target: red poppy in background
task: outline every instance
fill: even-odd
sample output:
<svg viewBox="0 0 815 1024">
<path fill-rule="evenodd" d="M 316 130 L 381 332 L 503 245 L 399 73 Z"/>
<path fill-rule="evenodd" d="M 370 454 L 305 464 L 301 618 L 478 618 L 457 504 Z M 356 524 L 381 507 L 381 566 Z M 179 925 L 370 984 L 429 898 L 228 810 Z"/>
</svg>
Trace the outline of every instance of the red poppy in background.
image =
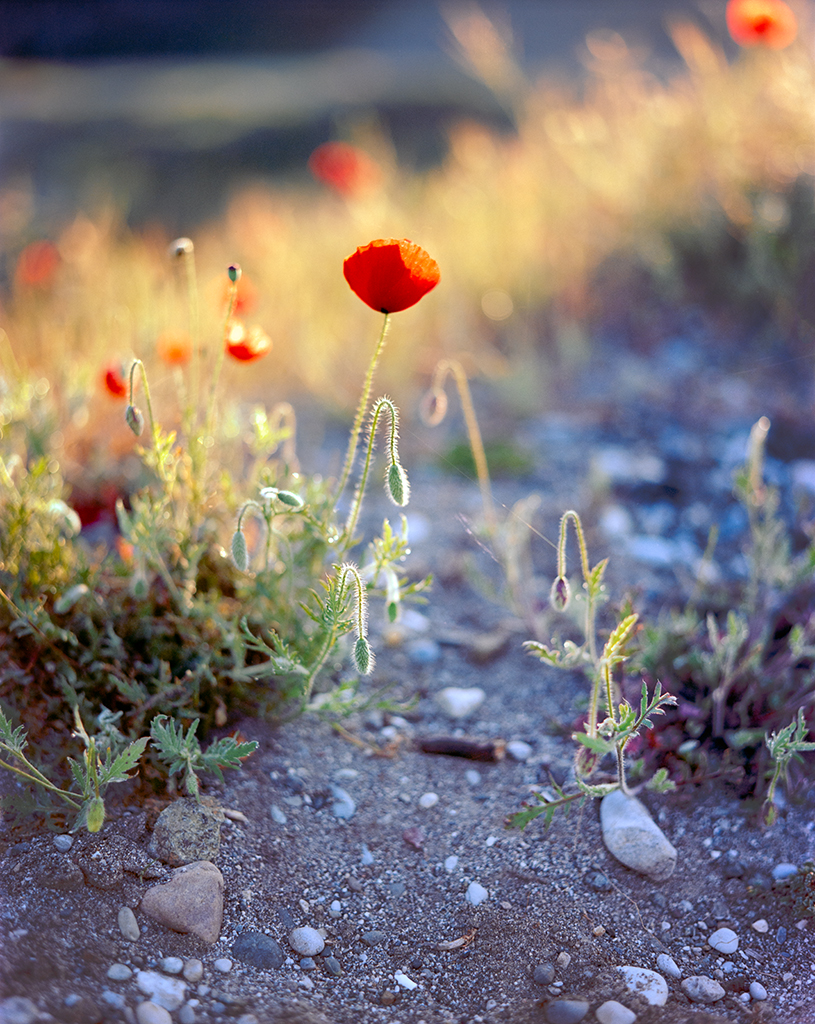
<svg viewBox="0 0 815 1024">
<path fill-rule="evenodd" d="M 382 176 L 379 166 L 367 153 L 350 144 L 342 142 L 327 142 L 318 147 L 311 155 L 308 162 L 309 169 L 315 178 L 342 196 L 348 198 L 371 191 L 380 184 Z"/>
<path fill-rule="evenodd" d="M 166 364 L 172 366 L 182 366 L 188 363 L 192 354 L 192 342 L 190 337 L 186 332 L 175 330 L 166 330 L 158 335 L 155 345 L 156 354 Z"/>
<path fill-rule="evenodd" d="M 761 46 L 773 49 L 781 49 L 791 44 L 797 35 L 797 21 L 794 13 L 784 0 L 729 0 L 726 11 L 727 27 L 735 42 L 744 47 Z"/>
<path fill-rule="evenodd" d="M 46 240 L 42 240 L 31 243 L 23 248 L 19 255 L 14 273 L 15 282 L 18 286 L 46 288 L 51 285 L 61 261 L 61 257 L 55 244 Z"/>
<path fill-rule="evenodd" d="M 237 320 L 230 323 L 226 333 L 226 351 L 235 360 L 243 362 L 251 362 L 267 354 L 272 349 L 272 342 L 268 335 L 257 325 L 247 329 L 244 324 Z"/>
<path fill-rule="evenodd" d="M 258 302 L 258 289 L 252 281 L 246 274 L 242 274 L 237 282 L 235 299 L 232 309 L 233 315 L 238 316 L 246 315 L 256 307 Z M 229 298 L 232 285 L 228 278 L 224 280 L 220 278 L 221 283 L 221 305 L 225 312 L 228 307 Z"/>
<path fill-rule="evenodd" d="M 128 384 L 123 373 L 122 368 L 119 364 L 112 363 L 103 370 L 102 377 L 102 384 L 106 392 L 112 397 L 118 399 L 125 399 L 128 395 Z"/>
<path fill-rule="evenodd" d="M 416 303 L 439 283 L 440 275 L 439 267 L 424 249 L 406 239 L 379 239 L 360 247 L 343 262 L 344 275 L 350 287 L 359 298 L 374 310 L 385 313 L 394 313 L 408 308 Z"/>
</svg>

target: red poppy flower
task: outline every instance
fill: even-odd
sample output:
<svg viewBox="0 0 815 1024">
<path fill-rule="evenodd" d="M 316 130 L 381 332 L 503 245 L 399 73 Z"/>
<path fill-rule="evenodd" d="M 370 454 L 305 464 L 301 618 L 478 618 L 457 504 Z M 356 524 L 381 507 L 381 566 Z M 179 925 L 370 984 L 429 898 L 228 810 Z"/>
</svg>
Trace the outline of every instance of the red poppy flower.
<svg viewBox="0 0 815 1024">
<path fill-rule="evenodd" d="M 155 347 L 158 357 L 166 364 L 172 366 L 182 366 L 189 362 L 192 354 L 192 342 L 188 334 L 182 331 L 174 330 L 167 330 L 159 334 L 156 340 Z"/>
<path fill-rule="evenodd" d="M 314 177 L 344 197 L 352 197 L 373 190 L 380 183 L 382 175 L 379 167 L 367 153 L 350 144 L 341 142 L 327 142 L 317 148 L 311 155 L 308 162 L 309 168 Z"/>
<path fill-rule="evenodd" d="M 128 384 L 119 364 L 112 363 L 103 370 L 102 377 L 102 385 L 108 394 L 117 399 L 122 399 L 128 397 Z"/>
<path fill-rule="evenodd" d="M 21 252 L 18 258 L 14 274 L 17 286 L 46 288 L 51 285 L 61 260 L 57 247 L 51 241 L 43 240 L 30 243 Z"/>
<path fill-rule="evenodd" d="M 797 35 L 797 23 L 794 11 L 782 0 L 729 0 L 726 11 L 727 27 L 735 42 L 742 46 L 762 46 L 773 49 L 781 49 L 791 44 Z"/>
<path fill-rule="evenodd" d="M 247 329 L 244 324 L 236 320 L 230 323 L 226 333 L 226 351 L 233 358 L 239 361 L 246 362 L 253 361 L 267 354 L 272 349 L 272 342 L 268 335 L 257 325 Z"/>
<path fill-rule="evenodd" d="M 373 309 L 386 313 L 394 313 L 408 308 L 416 303 L 439 283 L 440 275 L 438 264 L 422 248 L 406 239 L 379 239 L 360 247 L 343 262 L 344 275 L 350 287 L 359 298 Z"/>
</svg>

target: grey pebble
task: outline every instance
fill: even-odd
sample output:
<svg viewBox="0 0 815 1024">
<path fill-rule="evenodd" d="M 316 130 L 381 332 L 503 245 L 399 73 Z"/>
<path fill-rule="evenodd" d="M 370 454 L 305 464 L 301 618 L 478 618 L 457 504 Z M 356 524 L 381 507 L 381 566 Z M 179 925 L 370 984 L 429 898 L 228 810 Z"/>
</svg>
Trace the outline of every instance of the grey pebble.
<svg viewBox="0 0 815 1024">
<path fill-rule="evenodd" d="M 261 969 L 278 968 L 282 966 L 285 956 L 281 947 L 275 939 L 263 933 L 252 931 L 247 931 L 238 936 L 232 946 L 231 952 L 234 957 L 243 964 Z"/>
<path fill-rule="evenodd" d="M 287 824 L 287 816 L 279 806 L 273 803 L 270 808 L 270 813 L 273 820 L 277 823 L 283 825 Z"/>
<path fill-rule="evenodd" d="M 196 1020 L 195 1008 L 186 1003 L 180 1010 L 178 1015 L 180 1024 L 195 1024 Z"/>
<path fill-rule="evenodd" d="M 387 938 L 387 934 L 385 932 L 378 930 L 372 930 L 362 935 L 362 941 L 370 947 L 372 947 L 382 942 Z"/>
<path fill-rule="evenodd" d="M 290 933 L 288 937 L 289 944 L 294 951 L 304 956 L 312 956 L 321 953 L 325 946 L 324 939 L 317 930 L 309 926 L 304 926 L 293 929 Z"/>
<path fill-rule="evenodd" d="M 316 962 L 313 958 L 309 956 L 310 957 L 302 957 L 299 962 L 300 970 L 309 971 L 313 970 L 317 967 Z"/>
<path fill-rule="evenodd" d="M 126 999 L 122 994 L 108 990 L 103 990 L 100 997 L 102 1002 L 114 1009 L 120 1010 L 124 1008 L 126 1004 Z"/>
<path fill-rule="evenodd" d="M 661 973 L 675 979 L 679 979 L 682 975 L 679 968 L 673 959 L 667 953 L 660 953 L 657 957 L 656 964 Z"/>
<path fill-rule="evenodd" d="M 329 974 L 334 977 L 340 977 L 342 974 L 342 968 L 340 962 L 331 955 L 323 960 L 324 967 Z"/>
<path fill-rule="evenodd" d="M 356 810 L 356 804 L 347 791 L 339 787 L 332 784 L 330 788 L 334 801 L 332 805 L 332 814 L 336 817 L 342 819 L 350 819 L 354 814 Z"/>
<path fill-rule="evenodd" d="M 777 944 L 781 945 L 785 942 L 787 935 L 787 930 L 785 926 L 779 926 L 775 938 Z"/>
<path fill-rule="evenodd" d="M 127 965 L 120 963 L 114 963 L 108 970 L 106 975 L 108 979 L 116 981 L 127 981 L 132 977 L 133 971 Z"/>
<path fill-rule="evenodd" d="M 172 1024 L 172 1018 L 170 1013 L 163 1007 L 151 1001 L 146 1001 L 139 1004 L 136 1008 L 136 1019 L 139 1024 Z"/>
<path fill-rule="evenodd" d="M 159 962 L 159 966 L 161 970 L 168 974 L 174 975 L 181 974 L 184 964 L 183 960 L 178 957 L 166 957 Z"/>
<path fill-rule="evenodd" d="M 128 941 L 134 942 L 138 940 L 140 936 L 140 930 L 134 913 L 132 909 L 128 907 L 122 907 L 118 913 L 117 921 L 119 929 L 124 939 Z"/>
<path fill-rule="evenodd" d="M 775 881 L 782 881 L 795 875 L 798 871 L 797 865 L 790 863 L 783 862 L 776 865 L 772 870 L 772 876 Z"/>
<path fill-rule="evenodd" d="M 150 853 L 165 863 L 176 867 L 198 861 L 217 861 L 220 845 L 220 823 L 212 811 L 192 799 L 183 798 L 177 800 L 161 812 L 156 820 L 150 845 Z"/>
<path fill-rule="evenodd" d="M 73 846 L 74 840 L 72 836 L 65 834 L 55 836 L 54 841 L 54 845 L 59 852 L 67 852 Z"/>
<path fill-rule="evenodd" d="M 690 976 L 681 982 L 681 987 L 686 996 L 693 1002 L 709 1004 L 721 1000 L 725 994 L 724 988 L 716 981 L 706 976 Z"/>
<path fill-rule="evenodd" d="M 39 1013 L 33 1001 L 27 998 L 14 996 L 3 1000 L 0 1004 L 0 1021 L 4 1024 L 31 1024 L 39 1018 Z"/>
<path fill-rule="evenodd" d="M 767 999 L 767 992 L 763 985 L 754 981 L 749 985 L 749 994 L 752 999 L 756 1001 L 763 1001 Z"/>
<path fill-rule="evenodd" d="M 535 966 L 532 977 L 534 982 L 539 985 L 544 986 L 548 985 L 554 980 L 555 974 L 555 969 L 553 965 L 549 963 L 542 963 Z"/>
<path fill-rule="evenodd" d="M 511 740 L 506 745 L 506 753 L 514 760 L 520 762 L 524 762 L 533 754 L 533 749 L 529 743 L 521 740 Z"/>
<path fill-rule="evenodd" d="M 230 958 L 222 957 L 216 959 L 213 963 L 213 968 L 220 973 L 224 973 L 225 974 L 231 972 L 233 966 L 233 962 Z"/>
<path fill-rule="evenodd" d="M 197 983 L 203 978 L 204 967 L 202 961 L 195 958 L 190 958 L 184 965 L 182 972 L 184 978 L 191 983 Z"/>
<path fill-rule="evenodd" d="M 584 1019 L 589 1009 L 589 1002 L 582 1000 L 563 999 L 550 1002 L 546 1008 L 546 1019 L 549 1024 L 576 1024 Z"/>
</svg>

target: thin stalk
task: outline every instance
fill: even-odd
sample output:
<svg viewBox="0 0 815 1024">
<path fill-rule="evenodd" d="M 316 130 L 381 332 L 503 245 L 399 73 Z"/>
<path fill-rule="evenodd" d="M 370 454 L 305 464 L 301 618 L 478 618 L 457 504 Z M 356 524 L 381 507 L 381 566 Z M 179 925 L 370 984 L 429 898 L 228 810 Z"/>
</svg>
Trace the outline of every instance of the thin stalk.
<svg viewBox="0 0 815 1024">
<path fill-rule="evenodd" d="M 207 406 L 203 439 L 204 443 L 212 434 L 214 427 L 214 421 L 215 405 L 218 383 L 223 364 L 229 326 L 234 309 L 237 292 L 237 279 L 233 282 L 230 278 L 230 286 L 227 312 L 224 322 L 222 342 L 217 354 L 211 383 Z"/>
<path fill-rule="evenodd" d="M 558 577 L 566 577 L 566 544 L 568 523 L 572 520 L 578 541 L 582 573 L 587 593 L 586 633 L 591 661 L 596 670 L 598 663 L 595 630 L 596 607 L 590 586 L 590 572 L 586 542 L 581 520 L 577 512 L 573 510 L 567 510 L 561 518 L 557 555 L 558 563 Z"/>
<path fill-rule="evenodd" d="M 387 408 L 391 417 L 391 430 L 389 439 L 390 457 L 391 463 L 398 461 L 398 454 L 396 450 L 396 432 L 397 412 L 392 402 L 386 398 L 382 398 L 377 401 L 373 411 L 365 460 L 362 473 L 354 497 L 344 530 L 340 550 L 344 552 L 351 543 L 361 510 L 362 502 L 372 461 L 374 447 L 375 433 L 382 410 Z"/>
<path fill-rule="evenodd" d="M 4 761 L 0 761 L 0 766 L 16 774 L 22 778 L 34 783 L 58 795 L 77 811 L 83 805 L 70 794 L 56 786 L 23 757 L 22 761 L 30 771 L 26 771 Z"/>
<path fill-rule="evenodd" d="M 157 429 L 153 413 L 150 391 L 146 371 L 143 363 L 141 359 L 135 359 L 131 366 L 129 378 L 129 404 L 133 406 L 134 390 L 135 383 L 134 378 L 137 366 L 140 372 L 146 402 L 151 436 L 155 448 L 156 443 Z"/>
</svg>

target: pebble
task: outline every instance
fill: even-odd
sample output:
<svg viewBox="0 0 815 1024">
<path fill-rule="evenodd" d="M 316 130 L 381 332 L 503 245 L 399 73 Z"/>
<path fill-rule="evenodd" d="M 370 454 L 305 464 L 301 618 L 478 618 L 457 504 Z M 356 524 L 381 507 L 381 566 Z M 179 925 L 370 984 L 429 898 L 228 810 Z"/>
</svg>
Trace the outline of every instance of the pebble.
<svg viewBox="0 0 815 1024">
<path fill-rule="evenodd" d="M 419 807 L 423 809 L 429 809 L 435 806 L 439 801 L 439 795 L 433 792 L 424 793 L 419 799 L 418 802 Z"/>
<path fill-rule="evenodd" d="M 528 758 L 532 756 L 533 750 L 532 746 L 527 742 L 520 740 L 512 740 L 506 744 L 506 753 L 514 760 L 520 762 L 525 762 Z"/>
<path fill-rule="evenodd" d="M 692 1002 L 709 1004 L 721 1000 L 725 994 L 724 988 L 716 981 L 706 976 L 690 976 L 681 982 L 681 989 Z"/>
<path fill-rule="evenodd" d="M 787 935 L 787 930 L 785 926 L 779 926 L 776 933 L 775 937 L 777 944 L 781 945 L 785 942 Z"/>
<path fill-rule="evenodd" d="M 459 861 L 458 856 L 454 855 L 450 855 L 445 859 L 444 864 L 444 868 L 447 873 L 452 873 L 458 865 Z"/>
<path fill-rule="evenodd" d="M 191 983 L 197 983 L 202 979 L 204 971 L 204 966 L 201 960 L 196 958 L 190 958 L 184 965 L 182 972 L 184 978 Z"/>
<path fill-rule="evenodd" d="M 137 1005 L 135 1013 L 138 1024 L 172 1024 L 172 1018 L 169 1012 L 163 1007 L 151 1001 L 146 1001 Z"/>
<path fill-rule="evenodd" d="M 431 638 L 419 638 L 409 642 L 406 646 L 406 651 L 409 659 L 412 664 L 422 666 L 432 664 L 439 660 L 441 656 L 441 646 L 437 641 Z"/>
<path fill-rule="evenodd" d="M 466 899 L 473 907 L 478 906 L 488 898 L 489 894 L 487 889 L 482 886 L 479 882 L 473 880 L 469 885 L 466 891 Z"/>
<path fill-rule="evenodd" d="M 749 994 L 752 999 L 756 1001 L 765 1001 L 767 998 L 767 992 L 763 985 L 754 981 L 749 985 Z"/>
<path fill-rule="evenodd" d="M 668 998 L 668 985 L 664 978 L 656 972 L 649 969 L 633 966 L 622 966 L 617 969 L 622 976 L 627 991 L 640 996 L 647 1001 L 650 1005 L 659 1006 L 665 1005 Z"/>
<path fill-rule="evenodd" d="M 644 805 L 635 797 L 628 797 L 619 790 L 615 790 L 605 796 L 601 802 L 600 813 L 603 838 L 606 847 L 613 856 L 628 867 L 657 881 L 664 881 L 672 875 L 676 865 L 677 852 L 651 817 Z"/>
<path fill-rule="evenodd" d="M 470 787 L 475 788 L 480 787 L 482 780 L 481 775 L 477 769 L 469 768 L 464 773 L 466 781 Z"/>
<path fill-rule="evenodd" d="M 752 928 L 757 932 L 762 934 L 767 933 L 769 929 L 769 925 L 766 919 L 758 919 L 752 923 Z"/>
<path fill-rule="evenodd" d="M 195 1008 L 188 1003 L 183 1006 L 179 1012 L 179 1020 L 180 1024 L 195 1024 L 196 1020 Z"/>
<path fill-rule="evenodd" d="M 659 970 L 663 975 L 667 975 L 673 979 L 677 979 L 681 978 L 681 971 L 673 959 L 667 953 L 662 953 L 657 956 L 656 963 Z"/>
<path fill-rule="evenodd" d="M 213 963 L 213 968 L 220 973 L 226 974 L 231 972 L 233 967 L 233 962 L 230 958 L 222 957 L 216 959 Z"/>
<path fill-rule="evenodd" d="M 73 847 L 74 840 L 72 836 L 65 834 L 55 836 L 54 841 L 54 845 L 58 851 L 65 853 Z"/>
<path fill-rule="evenodd" d="M 394 979 L 399 986 L 407 990 L 414 990 L 418 987 L 418 983 L 405 974 L 402 970 L 398 970 L 393 975 Z"/>
<path fill-rule="evenodd" d="M 403 840 L 410 846 L 417 850 L 422 850 L 425 842 L 425 835 L 421 828 L 417 826 L 412 826 L 404 831 L 402 835 Z"/>
<path fill-rule="evenodd" d="M 324 958 L 323 964 L 327 972 L 334 977 L 340 977 L 342 974 L 342 970 L 340 962 L 332 956 Z"/>
<path fill-rule="evenodd" d="M 548 1024 L 576 1024 L 584 1019 L 589 1010 L 589 1004 L 586 1000 L 558 999 L 547 1004 L 545 1013 Z"/>
<path fill-rule="evenodd" d="M 108 979 L 116 981 L 127 981 L 132 977 L 133 971 L 127 965 L 120 963 L 115 963 L 110 967 L 106 973 Z"/>
<path fill-rule="evenodd" d="M 140 936 L 140 930 L 133 910 L 129 907 L 123 907 L 118 911 L 117 921 L 120 932 L 126 941 L 134 942 L 138 940 Z"/>
<path fill-rule="evenodd" d="M 374 863 L 374 856 L 366 844 L 362 844 L 361 853 L 361 863 L 366 866 L 368 866 Z"/>
<path fill-rule="evenodd" d="M 737 934 L 729 928 L 720 928 L 710 935 L 708 939 L 708 944 L 717 951 L 725 955 L 729 955 L 733 953 L 738 949 L 739 941 Z"/>
<path fill-rule="evenodd" d="M 373 930 L 362 934 L 362 941 L 370 947 L 372 947 L 382 942 L 387 938 L 387 934 L 383 931 L 377 930 Z"/>
<path fill-rule="evenodd" d="M 283 965 L 285 958 L 284 952 L 278 942 L 270 936 L 256 931 L 247 931 L 238 936 L 235 940 L 231 949 L 232 955 L 243 964 L 260 969 L 279 968 Z"/>
<path fill-rule="evenodd" d="M 544 986 L 548 985 L 554 980 L 555 974 L 555 967 L 550 963 L 542 963 L 535 966 L 532 976 L 534 982 L 539 985 Z"/>
<path fill-rule="evenodd" d="M 328 915 L 335 919 L 339 919 L 342 914 L 342 906 L 339 900 L 334 899 L 331 903 L 328 910 Z"/>
<path fill-rule="evenodd" d="M 633 1024 L 637 1015 L 627 1007 L 615 1000 L 608 1000 L 602 1004 L 596 1009 L 595 1014 L 599 1024 Z"/>
<path fill-rule="evenodd" d="M 442 711 L 453 718 L 463 718 L 469 715 L 482 704 L 486 696 L 485 691 L 478 687 L 465 688 L 455 687 L 446 687 L 435 695 L 436 702 Z"/>
<path fill-rule="evenodd" d="M 175 975 L 180 974 L 183 969 L 184 963 L 182 959 L 178 957 L 165 957 L 158 963 L 161 970 L 168 974 Z"/>
<path fill-rule="evenodd" d="M 304 956 L 313 956 L 321 953 L 325 946 L 325 942 L 323 938 L 315 928 L 308 926 L 302 926 L 296 928 L 291 931 L 288 937 L 289 944 L 294 951 Z"/>
<path fill-rule="evenodd" d="M 270 808 L 270 814 L 273 820 L 277 823 L 283 825 L 287 824 L 287 817 L 284 811 L 276 804 L 272 804 Z"/>
<path fill-rule="evenodd" d="M 39 1012 L 33 1001 L 25 997 L 13 996 L 0 1001 L 0 1021 L 4 1024 L 32 1024 L 39 1019 Z"/>
<path fill-rule="evenodd" d="M 344 789 L 332 784 L 330 787 L 332 795 L 334 799 L 331 810 L 334 817 L 346 820 L 352 818 L 356 811 L 356 804 L 348 792 Z"/>
<path fill-rule="evenodd" d="M 122 1010 L 126 1004 L 126 1000 L 124 996 L 119 993 L 108 990 L 103 990 L 100 996 L 101 1000 L 108 1006 L 117 1010 Z M 0 1015 L 0 1020 L 3 1020 L 5 1024 L 5 1019 Z"/>
<path fill-rule="evenodd" d="M 169 1011 L 174 1011 L 185 1003 L 187 983 L 179 979 L 170 978 L 155 971 L 138 971 L 136 977 L 136 983 L 140 992 L 149 997 L 150 1001 Z"/>
<path fill-rule="evenodd" d="M 556 960 L 556 964 L 561 970 L 565 970 L 569 967 L 572 958 L 570 953 L 561 950 Z"/>
<path fill-rule="evenodd" d="M 142 899 L 141 906 L 142 911 L 165 926 L 177 932 L 194 935 L 210 945 L 218 941 L 223 919 L 223 902 L 224 882 L 222 874 L 212 862 L 204 860 L 176 869 L 169 882 L 150 888 Z"/>
<path fill-rule="evenodd" d="M 791 877 L 798 873 L 797 865 L 790 863 L 783 862 L 778 864 L 773 868 L 771 873 L 774 880 L 777 881 L 782 881 Z"/>
<path fill-rule="evenodd" d="M 203 861 L 216 861 L 220 846 L 220 824 L 216 814 L 190 797 L 177 800 L 161 812 L 156 820 L 150 845 L 150 853 L 166 864 L 177 866 Z"/>
</svg>

